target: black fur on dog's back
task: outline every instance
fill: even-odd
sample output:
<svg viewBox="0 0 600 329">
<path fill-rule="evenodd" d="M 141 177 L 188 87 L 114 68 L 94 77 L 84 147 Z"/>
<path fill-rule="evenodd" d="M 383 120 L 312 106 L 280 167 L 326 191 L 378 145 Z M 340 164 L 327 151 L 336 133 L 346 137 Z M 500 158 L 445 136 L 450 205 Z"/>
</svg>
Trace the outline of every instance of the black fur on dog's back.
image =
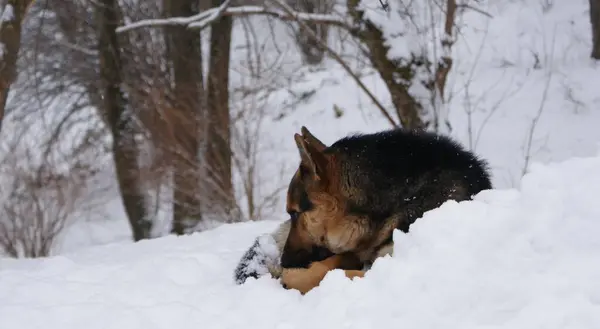
<svg viewBox="0 0 600 329">
<path fill-rule="evenodd" d="M 340 139 L 325 150 L 325 153 L 335 154 L 340 157 L 341 167 L 340 176 L 348 180 L 346 186 L 352 186 L 352 190 L 361 192 L 346 196 L 351 204 L 350 213 L 368 215 L 375 225 L 381 218 L 381 222 L 398 211 L 404 212 L 405 217 L 398 229 L 407 232 L 409 225 L 426 211 L 434 208 L 451 198 L 458 201 L 469 199 L 480 191 L 492 188 L 487 163 L 465 149 L 452 139 L 436 134 L 395 129 L 371 134 L 357 134 Z"/>
</svg>

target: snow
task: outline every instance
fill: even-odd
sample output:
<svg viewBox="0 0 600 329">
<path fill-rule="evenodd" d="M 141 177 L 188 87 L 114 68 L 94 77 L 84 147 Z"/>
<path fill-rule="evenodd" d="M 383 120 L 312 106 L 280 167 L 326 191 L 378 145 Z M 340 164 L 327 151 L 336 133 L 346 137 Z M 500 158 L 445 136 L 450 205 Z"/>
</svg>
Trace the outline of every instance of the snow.
<svg viewBox="0 0 600 329">
<path fill-rule="evenodd" d="M 379 259 L 363 279 L 348 280 L 338 270 L 328 274 L 321 286 L 303 296 L 295 291 L 282 289 L 276 280 L 265 277 L 236 286 L 233 276 L 237 264 L 259 236 L 253 269 L 261 273 L 277 254 L 268 235 L 284 220 L 285 188 L 299 160 L 292 136 L 303 124 L 327 145 L 351 132 L 374 132 L 390 126 L 349 76 L 332 60 L 313 68 L 302 67 L 286 22 L 264 21 L 264 16 L 251 17 L 254 31 L 243 31 L 247 23 L 235 22 L 232 50 L 231 90 L 265 85 L 271 89 L 251 99 L 232 98 L 232 109 L 253 120 L 252 125 L 237 127 L 240 139 L 257 134 L 256 158 L 244 165 L 258 167 L 254 177 L 257 203 L 272 195 L 255 217 L 267 220 L 223 225 L 188 236 L 171 236 L 133 243 L 116 185 L 109 157 L 86 153 L 84 160 L 106 170 L 88 185 L 101 191 L 82 196 L 88 204 L 70 217 L 70 224 L 53 249 L 53 257 L 32 260 L 0 258 L 0 328 L 58 328 L 280 328 L 511 328 L 576 329 L 600 328 L 600 244 L 600 209 L 595 202 L 600 191 L 600 95 L 600 67 L 589 59 L 590 39 L 588 1 L 495 0 L 476 4 L 481 12 L 467 9 L 458 21 L 462 27 L 451 50 L 455 61 L 446 86 L 450 97 L 443 109 L 452 124 L 452 136 L 490 162 L 495 190 L 483 192 L 470 202 L 449 202 L 427 214 L 413 226 L 410 234 L 395 234 L 395 256 Z M 59 105 L 42 104 L 50 109 L 39 117 L 27 116 L 27 130 L 17 135 L 21 118 L 7 113 L 2 130 L 4 154 L 29 154 L 30 160 L 13 167 L 34 166 L 42 159 L 34 151 L 50 136 L 48 132 L 60 120 L 51 109 Z M 415 26 L 387 25 L 386 35 L 392 47 L 389 56 L 429 50 L 415 35 Z M 74 160 L 68 150 L 83 138 L 85 123 L 66 133 L 66 145 L 59 145 L 51 158 L 58 172 L 66 171 Z M 362 71 L 361 80 L 385 106 L 391 107 L 390 97 L 379 76 Z M 340 43 L 344 33 L 332 32 L 329 46 L 342 53 L 352 67 L 360 69 L 355 46 Z M 121 30 L 156 24 L 201 24 L 212 12 L 206 12 L 196 17 L 147 21 Z M 165 232 L 170 216 L 163 208 L 157 214 L 156 230 Z M 362 5 L 374 8 L 368 14 L 384 17 L 379 0 L 361 0 Z M 253 66 L 247 59 L 263 58 L 254 80 L 243 73 Z M 420 32 L 441 38 L 441 18 L 436 26 Z M 263 10 L 258 6 L 229 7 L 231 13 Z M 526 151 L 531 124 L 540 112 L 528 155 Z M 22 138 L 21 147 L 11 153 L 8 148 L 15 136 Z M 410 42 L 394 40 L 403 28 Z M 250 34 L 257 51 L 251 54 L 246 38 Z M 236 188 L 242 180 L 239 167 L 234 173 Z M 317 18 L 334 22 L 340 17 L 322 15 Z M 244 208 L 244 190 L 235 189 Z M 275 10 L 265 14 L 278 17 L 284 14 Z M 309 95 L 298 102 L 291 95 Z M 417 16 L 420 25 L 431 17 Z M 335 116 L 333 108 L 341 109 L 341 117 Z M 380 25 L 392 22 L 381 18 Z"/>
<path fill-rule="evenodd" d="M 251 125 L 236 127 L 240 139 L 257 134 L 257 156 L 243 165 L 255 167 L 256 202 L 272 196 L 254 217 L 268 220 L 219 226 L 190 236 L 166 237 L 134 244 L 114 180 L 110 158 L 94 154 L 81 157 L 105 170 L 88 185 L 103 191 L 84 196 L 93 204 L 69 217 L 71 223 L 53 249 L 53 257 L 34 260 L 0 258 L 0 328 L 10 328 L 193 328 L 382 328 L 600 328 L 600 268 L 595 265 L 600 255 L 600 211 L 595 202 L 600 188 L 600 130 L 596 129 L 600 118 L 600 67 L 589 59 L 591 38 L 586 0 L 560 1 L 500 0 L 477 3 L 478 9 L 493 17 L 467 9 L 457 21 L 462 27 L 451 50 L 455 61 L 447 83 L 449 99 L 443 108 L 452 125 L 452 136 L 490 162 L 495 190 L 483 192 L 472 202 L 450 202 L 426 214 L 407 235 L 396 234 L 395 256 L 379 259 L 364 279 L 347 280 L 337 271 L 330 273 L 320 287 L 304 296 L 281 288 L 275 280 L 265 277 L 236 286 L 232 276 L 238 262 L 258 236 L 274 231 L 284 217 L 285 188 L 299 160 L 292 136 L 303 124 L 326 144 L 353 132 L 374 132 L 390 126 L 346 73 L 332 59 L 314 68 L 302 67 L 286 22 L 265 21 L 265 16 L 252 16 L 253 31 L 242 30 L 249 25 L 236 20 L 232 48 L 231 90 L 268 86 L 269 90 L 249 100 L 233 95 L 232 108 L 253 120 Z M 42 160 L 35 151 L 50 136 L 48 132 L 60 119 L 49 109 L 43 116 L 26 118 L 27 130 L 15 136 L 22 118 L 7 113 L 2 130 L 4 154 L 28 154 L 33 157 L 16 167 L 33 166 Z M 392 47 L 388 55 L 399 56 L 431 49 L 416 36 L 415 26 L 387 25 L 386 34 Z M 83 138 L 85 123 L 66 133 L 66 145 L 58 145 L 52 160 L 58 172 L 66 171 L 74 160 L 68 150 Z M 339 41 L 346 36 L 333 30 L 329 46 L 342 53 L 352 67 L 360 69 L 356 47 Z M 363 70 L 361 80 L 384 105 L 391 108 L 390 96 L 380 78 Z M 148 21 L 123 27 L 120 31 L 155 24 L 202 24 L 211 11 L 196 17 Z M 262 236 L 257 247 L 262 254 L 254 265 L 256 270 L 276 257 L 268 236 Z M 378 0 L 360 1 L 381 24 L 389 24 Z M 169 212 L 162 208 L 157 214 L 156 231 L 168 232 Z M 262 7 L 244 6 L 228 8 L 232 15 L 241 12 L 261 12 Z M 422 33 L 441 39 L 443 30 L 441 23 Z M 254 80 L 246 73 L 254 66 L 246 60 L 262 58 Z M 532 122 L 540 114 L 528 153 L 527 142 Z M 22 136 L 21 148 L 11 153 L 7 146 Z M 235 187 L 241 186 L 243 168 L 234 171 Z M 245 38 L 250 34 L 257 51 L 252 54 Z M 335 23 L 339 16 L 312 16 Z M 416 23 L 423 25 L 431 17 L 418 15 Z M 243 209 L 244 190 L 236 188 Z M 396 31 L 409 34 L 399 43 Z M 273 10 L 265 14 L 280 17 L 284 13 Z M 309 95 L 298 102 L 292 95 Z M 341 110 L 341 117 L 334 115 L 334 107 Z"/>
<path fill-rule="evenodd" d="M 600 212 L 596 198 L 600 191 L 600 156 L 586 158 L 574 158 L 561 163 L 532 166 L 532 171 L 524 177 L 518 189 L 491 190 L 480 193 L 472 202 L 449 202 L 427 213 L 413 227 L 408 235 L 396 231 L 394 256 L 379 259 L 363 279 L 347 280 L 340 271 L 330 272 L 320 286 L 302 297 L 297 291 L 282 289 L 274 279 L 265 276 L 236 286 L 232 277 L 234 266 L 256 236 L 273 230 L 280 221 L 227 224 L 212 230 L 181 237 L 172 236 L 136 243 L 116 243 L 44 259 L 20 261 L 4 259 L 0 261 L 0 315 L 4 328 L 158 328 L 347 328 L 524 328 L 561 328 L 595 329 L 600 327 L 600 267 L 594 265 L 600 257 Z"/>
<path fill-rule="evenodd" d="M 15 19 L 14 9 L 12 5 L 11 4 L 7 4 L 4 8 L 4 9 L 0 18 L 0 22 L 9 22 Z"/>
</svg>

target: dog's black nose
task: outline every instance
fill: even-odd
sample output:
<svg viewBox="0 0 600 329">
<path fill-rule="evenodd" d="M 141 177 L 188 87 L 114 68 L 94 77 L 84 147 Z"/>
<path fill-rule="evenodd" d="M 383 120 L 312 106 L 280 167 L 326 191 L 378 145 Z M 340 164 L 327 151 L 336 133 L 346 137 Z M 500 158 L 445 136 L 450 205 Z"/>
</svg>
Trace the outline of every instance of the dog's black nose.
<svg viewBox="0 0 600 329">
<path fill-rule="evenodd" d="M 288 287 L 285 283 L 283 285 L 282 283 L 282 287 L 285 289 L 288 289 Z"/>
</svg>

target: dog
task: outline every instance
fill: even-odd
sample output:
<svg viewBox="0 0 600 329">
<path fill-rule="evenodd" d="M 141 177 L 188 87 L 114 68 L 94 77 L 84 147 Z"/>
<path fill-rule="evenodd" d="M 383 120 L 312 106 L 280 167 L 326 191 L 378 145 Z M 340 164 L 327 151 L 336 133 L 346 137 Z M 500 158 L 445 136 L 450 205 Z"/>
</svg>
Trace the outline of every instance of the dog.
<svg viewBox="0 0 600 329">
<path fill-rule="evenodd" d="M 393 230 L 399 230 L 407 234 L 410 226 L 427 211 L 434 209 L 449 200 L 461 201 L 469 200 L 477 193 L 492 188 L 487 162 L 468 151 L 451 138 L 429 132 L 400 129 L 393 129 L 371 134 L 356 134 L 345 137 L 328 146 L 315 137 L 306 127 L 301 127 L 301 134 L 294 134 L 294 139 L 300 155 L 300 163 L 288 186 L 286 208 L 289 218 L 272 236 L 281 248 L 279 264 L 268 271 L 275 277 L 280 278 L 284 287 L 306 293 L 318 285 L 327 272 L 333 269 L 342 269 L 348 278 L 363 276 L 377 258 L 393 253 Z"/>
</svg>

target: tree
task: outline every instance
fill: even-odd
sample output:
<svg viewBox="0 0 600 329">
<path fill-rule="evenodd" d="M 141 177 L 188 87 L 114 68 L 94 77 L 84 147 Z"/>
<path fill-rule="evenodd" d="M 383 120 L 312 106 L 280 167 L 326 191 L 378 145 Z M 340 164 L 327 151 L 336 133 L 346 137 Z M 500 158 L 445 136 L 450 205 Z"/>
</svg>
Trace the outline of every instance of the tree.
<svg viewBox="0 0 600 329">
<path fill-rule="evenodd" d="M 192 227 L 201 220 L 201 199 L 199 174 L 200 168 L 199 160 L 201 125 L 204 109 L 204 89 L 200 32 L 179 26 L 167 27 L 168 61 L 172 67 L 174 89 L 170 117 L 174 136 L 172 145 L 166 146 L 174 149 L 166 155 L 172 160 L 173 188 L 173 209 L 172 232 L 178 234 L 184 234 L 187 228 Z M 165 7 L 169 17 L 186 16 L 193 16 L 199 12 L 198 0 L 164 0 Z"/>
<path fill-rule="evenodd" d="M 0 19 L 0 128 L 4 117 L 7 103 L 8 95 L 12 84 L 15 80 L 17 75 L 17 62 L 21 41 L 21 28 L 23 20 L 29 7 L 33 1 L 31 0 L 8 0 L 2 12 Z"/>
<path fill-rule="evenodd" d="M 230 124 L 231 120 L 229 109 L 229 75 L 231 39 L 233 23 L 232 17 L 220 15 L 211 25 L 210 45 L 209 54 L 209 68 L 207 86 L 207 126 L 206 163 L 207 173 L 206 188 L 211 198 L 212 209 L 207 209 L 210 213 L 227 216 L 231 215 L 234 199 L 232 181 L 231 141 Z M 230 0 L 212 0 L 212 7 L 226 6 Z"/>
<path fill-rule="evenodd" d="M 115 31 L 119 23 L 119 8 L 116 0 L 103 0 L 98 2 L 96 9 L 96 24 L 98 36 L 97 50 L 99 55 L 99 65 L 100 83 L 102 94 L 102 109 L 105 120 L 109 127 L 112 139 L 112 150 L 117 179 L 123 204 L 133 232 L 133 237 L 135 241 L 151 237 L 152 222 L 148 217 L 145 197 L 141 187 L 138 162 L 140 156 L 135 137 L 137 128 L 134 115 L 123 94 L 123 86 L 121 50 L 117 36 Z"/>
<path fill-rule="evenodd" d="M 398 117 L 404 128 L 416 130 L 427 129 L 438 131 L 451 129 L 444 106 L 446 80 L 453 64 L 451 50 L 455 37 L 455 21 L 458 7 L 455 0 L 426 0 L 418 2 L 394 0 L 385 3 L 384 8 L 391 14 L 386 17 L 376 14 L 375 10 L 369 9 L 368 14 L 363 0 L 347 0 L 348 11 L 353 20 L 354 26 L 361 26 L 365 28 L 354 30 L 354 35 L 369 49 L 368 56 L 373 66 L 387 86 Z M 440 26 L 437 22 L 444 22 Z"/>
<path fill-rule="evenodd" d="M 362 44 L 361 48 L 388 88 L 397 117 L 404 128 L 412 130 L 428 129 L 437 131 L 450 129 L 445 102 L 445 90 L 446 80 L 452 66 L 451 49 L 456 37 L 455 26 L 456 16 L 460 11 L 469 8 L 489 16 L 488 14 L 465 3 L 457 4 L 455 0 L 427 0 L 423 1 L 393 0 L 385 3 L 380 0 L 347 0 L 347 15 L 337 16 L 297 12 L 283 0 L 270 0 L 262 7 L 229 7 L 229 0 L 222 4 L 193 17 L 173 19 L 140 21 L 119 28 L 119 33 L 143 27 L 155 27 L 163 25 L 186 25 L 191 28 L 201 29 L 223 19 L 234 16 L 261 15 L 272 16 L 285 21 L 295 21 L 300 27 L 301 31 L 340 64 L 358 84 L 392 125 L 398 126 L 386 109 L 361 82 L 357 75 L 343 59 L 324 42 L 310 26 L 319 25 L 335 26 L 345 30 Z"/>
<path fill-rule="evenodd" d="M 420 115 L 422 109 L 422 105 L 414 99 L 408 90 L 415 74 L 412 68 L 422 65 L 423 59 L 415 57 L 403 62 L 401 59 L 393 59 L 387 56 L 390 48 L 386 43 L 382 30 L 368 19 L 365 19 L 363 10 L 359 9 L 360 0 L 347 0 L 348 11 L 352 18 L 355 24 L 364 24 L 364 29 L 355 31 L 354 35 L 364 43 L 369 50 L 368 57 L 374 67 L 386 85 L 388 89 L 398 117 L 403 127 L 410 129 L 422 129 L 424 125 Z"/>
<path fill-rule="evenodd" d="M 326 50 L 321 46 L 321 42 L 327 44 L 329 29 L 329 25 L 312 22 L 307 22 L 306 26 L 313 32 L 308 34 L 305 28 L 301 26 L 294 32 L 297 44 L 305 63 L 312 65 L 318 64 L 323 61 Z M 330 14 L 333 8 L 334 2 L 330 0 L 286 0 L 291 8 L 299 12 L 304 12 L 312 14 Z M 313 34 L 319 37 L 317 39 L 313 38 Z"/>
<path fill-rule="evenodd" d="M 590 16 L 592 35 L 592 48 L 591 57 L 597 60 L 600 60 L 600 0 L 590 0 Z"/>
</svg>

